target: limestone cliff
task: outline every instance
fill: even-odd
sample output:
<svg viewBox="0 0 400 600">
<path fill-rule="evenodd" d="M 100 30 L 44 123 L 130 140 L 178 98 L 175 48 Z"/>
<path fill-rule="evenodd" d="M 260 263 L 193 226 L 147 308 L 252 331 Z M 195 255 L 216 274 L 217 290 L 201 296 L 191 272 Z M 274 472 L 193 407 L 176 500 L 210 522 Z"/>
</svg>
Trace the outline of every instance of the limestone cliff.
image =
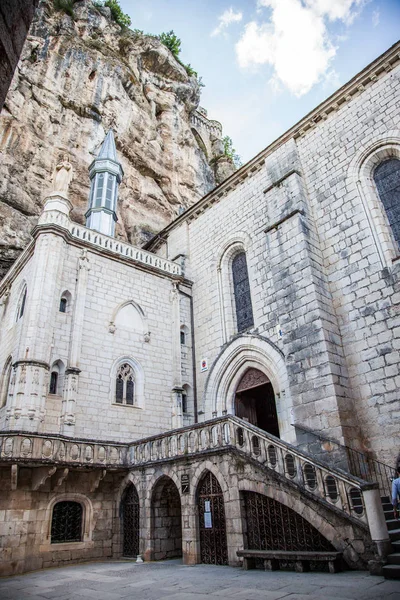
<svg viewBox="0 0 400 600">
<path fill-rule="evenodd" d="M 29 233 L 37 219 L 47 192 L 51 189 L 52 172 L 60 154 L 67 152 L 74 169 L 74 179 L 70 188 L 70 198 L 74 206 L 72 218 L 84 224 L 89 190 L 88 167 L 110 127 L 114 129 L 117 148 L 125 174 L 120 190 L 117 236 L 136 244 L 141 244 L 178 214 L 179 210 L 192 204 L 233 171 L 233 165 L 222 155 L 221 128 L 217 122 L 208 120 L 203 111 L 197 111 L 200 94 L 198 83 L 157 39 L 123 30 L 110 19 L 107 9 L 96 9 L 89 0 L 74 3 L 74 18 L 55 10 L 50 0 L 43 0 L 40 5 L 22 54 L 0 118 L 0 278 L 29 241 Z"/>
</svg>

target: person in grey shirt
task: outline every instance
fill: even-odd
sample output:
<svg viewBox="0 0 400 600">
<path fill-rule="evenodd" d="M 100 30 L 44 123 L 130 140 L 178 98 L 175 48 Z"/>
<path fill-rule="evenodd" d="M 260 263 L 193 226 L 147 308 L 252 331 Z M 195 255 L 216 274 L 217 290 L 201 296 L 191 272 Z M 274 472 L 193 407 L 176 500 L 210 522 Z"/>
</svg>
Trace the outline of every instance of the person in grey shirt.
<svg viewBox="0 0 400 600">
<path fill-rule="evenodd" d="M 398 477 L 392 480 L 392 502 L 394 514 L 394 518 L 397 519 L 399 518 L 398 513 L 398 509 L 400 493 L 400 469 L 398 466 L 397 471 L 397 473 Z"/>
</svg>

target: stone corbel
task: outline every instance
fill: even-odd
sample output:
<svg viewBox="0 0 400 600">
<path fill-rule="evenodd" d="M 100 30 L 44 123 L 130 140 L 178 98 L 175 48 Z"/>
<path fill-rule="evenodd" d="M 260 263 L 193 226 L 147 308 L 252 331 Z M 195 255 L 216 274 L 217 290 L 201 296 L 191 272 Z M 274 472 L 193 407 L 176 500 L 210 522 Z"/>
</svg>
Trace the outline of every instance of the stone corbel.
<svg viewBox="0 0 400 600">
<path fill-rule="evenodd" d="M 11 467 L 11 490 L 14 491 L 17 489 L 18 479 L 18 466 L 17 464 L 13 464 Z"/>
<path fill-rule="evenodd" d="M 100 483 L 105 476 L 108 470 L 104 469 L 99 470 L 101 471 L 96 472 L 93 474 L 94 476 L 90 485 L 90 492 L 94 492 L 99 486 Z"/>
<path fill-rule="evenodd" d="M 67 468 L 63 468 L 65 469 L 62 469 L 56 473 L 56 480 L 53 489 L 55 489 L 61 486 L 67 478 L 69 473 L 69 469 Z"/>
<path fill-rule="evenodd" d="M 39 490 L 40 486 L 41 488 L 47 480 L 49 478 L 56 472 L 57 468 L 56 466 L 50 468 L 46 467 L 42 467 L 34 469 L 32 475 L 32 489 L 35 491 Z"/>
</svg>

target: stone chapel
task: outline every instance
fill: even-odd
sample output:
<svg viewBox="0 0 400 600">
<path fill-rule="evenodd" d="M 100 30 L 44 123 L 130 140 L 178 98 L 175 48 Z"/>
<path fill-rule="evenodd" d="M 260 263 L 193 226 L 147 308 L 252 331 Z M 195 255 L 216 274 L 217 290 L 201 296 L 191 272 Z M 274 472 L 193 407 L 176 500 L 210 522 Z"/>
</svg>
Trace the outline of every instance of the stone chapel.
<svg viewBox="0 0 400 600">
<path fill-rule="evenodd" d="M 0 525 L 2 542 L 0 574 L 5 575 L 86 560 L 127 557 L 151 560 L 182 556 L 185 564 L 203 563 L 240 565 L 245 551 L 330 552 L 341 557 L 348 568 L 380 569 L 400 546 L 400 529 L 390 519 L 386 499 L 399 452 L 400 413 L 399 394 L 400 306 L 400 42 L 386 52 L 274 142 L 139 248 L 114 238 L 119 186 L 124 176 L 111 129 L 89 168 L 90 190 L 85 226 L 72 221 L 68 187 L 73 174 L 69 155 L 62 158 L 31 241 L 0 284 Z"/>
</svg>

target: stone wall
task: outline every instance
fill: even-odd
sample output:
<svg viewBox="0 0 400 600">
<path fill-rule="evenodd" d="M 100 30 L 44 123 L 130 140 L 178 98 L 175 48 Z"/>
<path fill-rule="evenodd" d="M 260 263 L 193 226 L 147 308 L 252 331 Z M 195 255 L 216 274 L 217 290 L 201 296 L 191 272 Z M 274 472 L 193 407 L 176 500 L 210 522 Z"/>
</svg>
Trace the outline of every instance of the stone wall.
<svg viewBox="0 0 400 600">
<path fill-rule="evenodd" d="M 193 400 L 191 360 L 190 301 L 182 295 L 183 310 L 182 321 L 188 329 L 184 355 L 184 378 L 182 382 L 180 331 L 181 321 L 176 279 L 157 269 L 138 268 L 122 258 L 110 256 L 92 246 L 88 252 L 82 245 L 67 244 L 61 235 L 47 232 L 39 235 L 33 255 L 26 254 L 18 274 L 12 274 L 10 287 L 4 297 L 0 362 L 2 371 L 11 356 L 13 365 L 21 360 L 24 365 L 15 367 L 6 405 L 1 408 L 0 416 L 3 428 L 61 433 L 94 439 L 115 439 L 128 441 L 182 426 L 182 413 L 174 388 L 180 389 L 182 383 L 190 385 L 191 421 L 193 417 Z M 125 362 L 132 364 L 135 372 L 135 406 L 115 403 L 115 383 L 117 366 Z M 55 394 L 49 394 L 49 372 L 58 360 L 65 368 L 64 381 Z M 21 319 L 15 317 L 24 281 L 27 285 L 26 308 Z M 43 400 L 38 399 L 34 379 L 40 377 L 29 369 L 44 371 L 39 398 L 43 393 Z M 67 312 L 59 312 L 60 300 L 63 295 L 68 297 Z"/>
<path fill-rule="evenodd" d="M 217 406 L 232 412 L 232 403 L 221 407 L 217 394 L 234 393 L 234 387 L 222 388 L 214 376 L 219 364 L 224 364 L 234 378 L 244 360 L 255 361 L 273 382 L 282 426 L 286 422 L 284 439 L 291 440 L 291 423 L 298 424 L 371 454 L 379 460 L 392 464 L 398 454 L 397 441 L 400 414 L 397 407 L 399 318 L 398 313 L 398 250 L 392 239 L 385 215 L 370 181 L 373 165 L 389 156 L 400 156 L 399 110 L 395 100 L 398 93 L 400 68 L 387 65 L 368 87 L 359 86 L 354 93 L 341 92 L 345 102 L 341 107 L 333 101 L 317 124 L 314 120 L 306 133 L 299 127 L 295 136 L 274 143 L 276 149 L 251 162 L 238 177 L 209 195 L 189 214 L 167 230 L 169 256 L 184 252 L 193 286 L 197 357 L 209 359 L 209 372 L 197 372 L 199 402 L 210 419 Z M 246 251 L 255 326 L 241 338 L 237 338 L 230 265 L 233 255 L 241 249 Z M 255 353 L 258 335 L 264 340 L 263 356 Z M 286 367 L 278 373 L 276 353 L 281 353 Z"/>
<path fill-rule="evenodd" d="M 20 467 L 17 490 L 11 490 L 10 466 L 1 469 L 0 528 L 3 538 L 1 554 L 3 575 L 86 560 L 122 557 L 122 538 L 120 502 L 127 484 L 132 481 L 138 493 L 140 506 L 139 523 L 139 550 L 146 561 L 182 553 L 184 564 L 195 564 L 201 561 L 201 549 L 199 533 L 199 516 L 197 492 L 204 475 L 210 472 L 216 477 L 223 494 L 228 555 L 228 561 L 231 566 L 241 565 L 236 552 L 244 547 L 241 492 L 248 491 L 260 493 L 274 499 L 292 509 L 313 525 L 344 557 L 350 568 L 365 569 L 375 550 L 370 538 L 367 526 L 341 514 L 323 500 L 301 492 L 289 481 L 284 481 L 274 471 L 232 452 L 201 452 L 197 457 L 183 457 L 177 460 L 144 465 L 130 471 L 108 472 L 103 479 L 96 479 L 96 471 L 80 471 L 59 469 L 45 481 L 37 491 L 33 491 L 35 469 Z M 83 541 L 65 544 L 51 544 L 49 534 L 51 527 L 52 507 L 56 501 L 65 499 L 83 503 L 85 520 Z M 184 494 L 182 490 L 182 475 L 188 476 L 190 484 Z M 169 490 L 169 502 L 163 492 Z"/>
</svg>

